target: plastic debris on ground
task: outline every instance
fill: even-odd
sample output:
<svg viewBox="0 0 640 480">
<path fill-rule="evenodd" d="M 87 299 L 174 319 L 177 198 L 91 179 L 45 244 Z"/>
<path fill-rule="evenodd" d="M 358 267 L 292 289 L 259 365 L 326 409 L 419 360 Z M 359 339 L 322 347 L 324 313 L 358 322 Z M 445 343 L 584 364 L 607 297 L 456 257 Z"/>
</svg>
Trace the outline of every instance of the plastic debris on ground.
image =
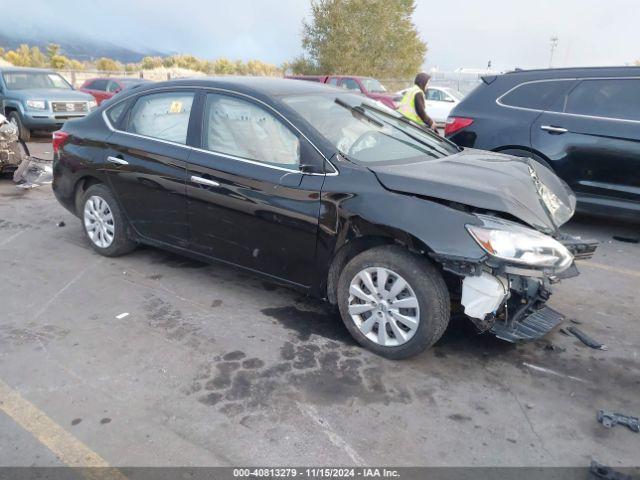
<svg viewBox="0 0 640 480">
<path fill-rule="evenodd" d="M 635 433 L 640 433 L 640 420 L 639 418 L 611 411 L 599 410 L 597 416 L 598 422 L 609 429 L 617 425 L 622 425 L 626 426 Z"/>
<path fill-rule="evenodd" d="M 590 465 L 589 474 L 589 479 L 621 480 L 633 480 L 633 476 L 616 471 L 610 467 L 601 464 L 594 460 L 592 460 Z"/>
<path fill-rule="evenodd" d="M 18 188 L 29 189 L 43 185 L 52 183 L 53 178 L 52 167 L 52 161 L 36 158 L 38 157 L 27 156 L 21 163 L 15 171 L 13 179 L 16 183 Z"/>
<path fill-rule="evenodd" d="M 640 237 L 629 237 L 623 236 L 615 235 L 614 234 L 613 239 L 622 242 L 629 243 L 633 243 L 635 244 L 640 243 Z"/>
<path fill-rule="evenodd" d="M 565 329 L 572 334 L 577 338 L 584 344 L 589 347 L 595 349 L 604 350 L 608 350 L 607 346 L 595 340 L 578 328 L 573 326 L 570 326 Z"/>
</svg>

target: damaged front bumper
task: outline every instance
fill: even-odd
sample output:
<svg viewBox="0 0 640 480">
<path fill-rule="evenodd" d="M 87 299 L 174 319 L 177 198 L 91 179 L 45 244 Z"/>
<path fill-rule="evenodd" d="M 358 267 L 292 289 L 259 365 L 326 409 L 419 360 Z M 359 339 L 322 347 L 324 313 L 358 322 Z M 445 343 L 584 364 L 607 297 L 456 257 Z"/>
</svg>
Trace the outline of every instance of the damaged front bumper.
<svg viewBox="0 0 640 480">
<path fill-rule="evenodd" d="M 597 247 L 597 241 L 587 241 L 567 235 L 560 235 L 555 238 L 566 247 L 574 257 L 569 267 L 561 271 L 515 265 L 488 255 L 481 261 L 471 261 L 450 256 L 432 255 L 432 257 L 442 265 L 443 269 L 462 277 L 462 285 L 460 299 L 465 314 L 481 332 L 489 331 L 504 340 L 512 342 L 535 340 L 545 335 L 564 320 L 563 315 L 545 304 L 551 295 L 551 286 L 561 280 L 580 275 L 574 260 L 591 258 Z"/>
</svg>

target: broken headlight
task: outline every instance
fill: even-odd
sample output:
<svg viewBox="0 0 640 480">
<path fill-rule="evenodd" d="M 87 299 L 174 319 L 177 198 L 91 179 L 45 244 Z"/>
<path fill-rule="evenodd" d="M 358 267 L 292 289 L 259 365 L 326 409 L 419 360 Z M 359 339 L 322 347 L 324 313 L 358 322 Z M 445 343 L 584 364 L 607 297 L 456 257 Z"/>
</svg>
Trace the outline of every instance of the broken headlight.
<svg viewBox="0 0 640 480">
<path fill-rule="evenodd" d="M 572 254 L 560 243 L 551 237 L 516 223 L 484 215 L 476 215 L 483 222 L 483 226 L 473 225 L 466 225 L 467 229 L 476 242 L 488 253 L 494 257 L 514 263 L 542 268 L 551 268 L 559 272 L 569 267 L 573 260 Z"/>
</svg>

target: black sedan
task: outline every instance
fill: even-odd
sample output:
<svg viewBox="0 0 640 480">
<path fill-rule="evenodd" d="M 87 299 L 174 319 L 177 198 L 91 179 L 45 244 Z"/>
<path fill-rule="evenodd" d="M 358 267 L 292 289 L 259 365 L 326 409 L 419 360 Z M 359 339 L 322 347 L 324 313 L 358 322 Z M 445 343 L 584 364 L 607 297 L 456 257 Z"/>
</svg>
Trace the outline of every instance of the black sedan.
<svg viewBox="0 0 640 480">
<path fill-rule="evenodd" d="M 360 344 L 383 356 L 396 359 L 415 355 L 436 342 L 446 329 L 452 311 L 461 308 L 475 325 L 511 342 L 538 338 L 562 321 L 562 315 L 545 305 L 552 283 L 577 274 L 573 258 L 589 257 L 595 245 L 558 234 L 558 227 L 573 215 L 576 200 L 568 187 L 548 169 L 528 159 L 462 148 L 421 128 L 373 100 L 324 85 L 282 79 L 228 78 L 175 81 L 140 87 L 54 134 L 54 190 L 59 202 L 80 218 L 91 246 L 103 256 L 123 255 L 142 242 L 208 261 L 222 261 L 262 274 L 338 306 L 345 325 Z"/>
</svg>

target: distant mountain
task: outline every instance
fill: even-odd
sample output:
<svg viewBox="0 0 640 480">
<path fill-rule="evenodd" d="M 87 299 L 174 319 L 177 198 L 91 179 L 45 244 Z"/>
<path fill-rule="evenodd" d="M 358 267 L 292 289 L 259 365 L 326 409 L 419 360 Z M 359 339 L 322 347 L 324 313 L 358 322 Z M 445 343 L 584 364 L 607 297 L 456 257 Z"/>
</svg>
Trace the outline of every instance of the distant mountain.
<svg viewBox="0 0 640 480">
<path fill-rule="evenodd" d="M 106 57 L 114 59 L 124 63 L 134 63 L 139 62 L 144 56 L 167 56 L 167 53 L 153 50 L 137 50 L 87 38 L 78 36 L 49 36 L 43 38 L 36 34 L 19 36 L 8 36 L 0 32 L 0 46 L 8 50 L 12 50 L 18 47 L 22 44 L 27 44 L 30 46 L 37 46 L 44 52 L 48 44 L 53 43 L 60 45 L 62 54 L 70 58 L 82 61 L 90 61 L 95 60 L 101 57 Z"/>
</svg>

